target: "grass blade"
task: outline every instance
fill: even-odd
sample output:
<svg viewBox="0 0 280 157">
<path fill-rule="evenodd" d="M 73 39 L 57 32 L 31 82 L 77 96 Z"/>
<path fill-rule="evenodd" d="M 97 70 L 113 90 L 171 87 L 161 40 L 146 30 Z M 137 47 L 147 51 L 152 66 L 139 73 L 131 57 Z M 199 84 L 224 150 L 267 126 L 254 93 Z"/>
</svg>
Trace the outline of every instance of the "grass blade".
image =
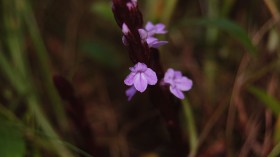
<svg viewBox="0 0 280 157">
<path fill-rule="evenodd" d="M 189 102 L 185 99 L 182 101 L 183 105 L 184 118 L 187 123 L 187 127 L 189 135 L 189 139 L 190 149 L 189 157 L 194 157 L 196 154 L 198 143 L 198 139 L 196 130 L 195 123 L 193 116 L 193 114 L 191 110 Z"/>
<path fill-rule="evenodd" d="M 265 91 L 259 88 L 252 86 L 248 88 L 249 92 L 251 93 L 262 102 L 263 102 L 265 106 L 266 104 L 266 107 L 272 110 L 272 111 L 275 115 L 279 115 L 280 111 L 280 103 L 277 99 L 270 95 Z"/>
</svg>

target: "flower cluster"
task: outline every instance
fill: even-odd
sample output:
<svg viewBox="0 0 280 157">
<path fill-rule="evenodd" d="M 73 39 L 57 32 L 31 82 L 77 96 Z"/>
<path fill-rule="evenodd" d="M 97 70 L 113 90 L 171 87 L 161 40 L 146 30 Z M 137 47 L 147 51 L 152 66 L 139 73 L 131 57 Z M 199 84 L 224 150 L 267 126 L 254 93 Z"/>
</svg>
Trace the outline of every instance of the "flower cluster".
<svg viewBox="0 0 280 157">
<path fill-rule="evenodd" d="M 126 90 L 126 94 L 129 101 L 133 96 L 138 91 L 142 93 L 147 89 L 148 85 L 156 85 L 158 82 L 158 78 L 157 73 L 164 73 L 158 71 L 156 72 L 152 69 L 157 69 L 154 67 L 148 67 L 153 64 L 155 54 L 153 54 L 154 50 L 160 46 L 168 43 L 168 41 L 161 41 L 154 35 L 161 34 L 166 34 L 165 25 L 161 23 L 155 24 L 149 22 L 143 27 L 142 15 L 138 8 L 137 0 L 113 0 L 113 10 L 116 20 L 118 24 L 121 28 L 123 33 L 122 40 L 123 44 L 129 48 L 129 55 L 132 61 L 135 65 L 129 68 L 131 72 L 125 79 L 124 82 L 127 85 L 131 87 Z M 163 86 L 168 86 L 171 93 L 180 99 L 184 99 L 184 95 L 183 92 L 191 89 L 192 85 L 192 81 L 186 77 L 182 75 L 181 71 L 176 71 L 170 68 L 167 71 L 164 76 L 160 76 L 161 80 L 159 84 Z M 159 62 L 155 63 L 159 65 Z"/>
<path fill-rule="evenodd" d="M 134 95 L 135 95 L 137 91 L 141 92 L 141 93 L 145 91 L 148 85 L 155 85 L 157 82 L 157 78 L 156 74 L 153 70 L 149 68 L 143 63 L 137 63 L 134 67 L 130 67 L 131 72 L 126 78 L 123 82 L 127 85 L 131 87 L 126 90 L 126 94 L 128 98 L 128 100 L 131 100 Z M 166 72 L 163 79 L 161 83 L 161 85 L 168 85 L 169 87 L 170 92 L 178 98 L 180 99 L 184 99 L 185 97 L 183 93 L 183 91 L 187 91 L 191 89 L 193 84 L 192 80 L 182 75 L 182 73 L 171 68 L 169 68 Z"/>
</svg>

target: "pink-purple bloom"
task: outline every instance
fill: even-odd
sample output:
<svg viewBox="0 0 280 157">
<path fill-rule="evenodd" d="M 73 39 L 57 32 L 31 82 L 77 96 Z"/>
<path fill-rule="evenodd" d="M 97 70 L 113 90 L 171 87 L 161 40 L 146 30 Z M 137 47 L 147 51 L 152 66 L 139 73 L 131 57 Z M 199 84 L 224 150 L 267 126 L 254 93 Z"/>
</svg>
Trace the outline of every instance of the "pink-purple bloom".
<svg viewBox="0 0 280 157">
<path fill-rule="evenodd" d="M 145 29 L 138 29 L 139 34 L 141 38 L 142 42 L 147 42 L 148 46 L 151 48 L 157 48 L 160 46 L 168 43 L 168 41 L 161 41 L 154 37 L 155 34 L 163 34 L 167 33 L 167 31 L 163 29 L 165 29 L 165 25 L 160 23 L 155 25 L 154 26 L 151 22 L 147 22 Z M 124 22 L 122 26 L 122 31 L 124 35 L 122 36 L 122 40 L 123 44 L 127 46 L 128 45 L 127 40 L 125 36 L 126 35 L 130 32 L 129 28 L 128 27 Z M 137 4 L 137 1 L 135 0 L 134 1 L 132 0 L 132 1 L 127 3 L 128 8 L 133 7 Z"/>
<path fill-rule="evenodd" d="M 142 40 L 142 42 L 147 42 L 147 43 L 149 47 L 158 48 L 160 46 L 169 43 L 166 41 L 159 41 L 157 38 L 153 37 L 154 33 L 151 33 L 143 29 L 138 29 L 138 31 Z"/>
<path fill-rule="evenodd" d="M 183 74 L 179 71 L 176 71 L 171 68 L 169 68 L 165 74 L 163 81 L 165 83 L 170 85 L 169 88 L 171 93 L 180 99 L 184 99 L 185 97 L 183 93 L 183 91 L 187 91 L 191 89 L 193 84 L 192 80 L 182 75 Z"/>
<path fill-rule="evenodd" d="M 126 36 L 128 34 L 130 30 L 129 29 L 127 25 L 125 24 L 127 23 L 123 23 L 122 26 L 122 31 Z"/>
<path fill-rule="evenodd" d="M 131 67 L 129 68 L 131 72 L 126 78 L 124 81 L 125 84 L 129 86 L 131 86 L 133 85 L 137 91 L 142 92 L 144 92 L 146 89 L 148 85 L 155 85 L 157 82 L 157 77 L 155 72 L 151 69 L 146 66 L 146 64 L 138 62 L 134 67 Z"/>
<path fill-rule="evenodd" d="M 167 32 L 167 31 L 163 29 L 165 29 L 165 25 L 161 23 L 155 24 L 154 26 L 151 22 L 147 22 L 146 27 L 145 25 L 145 30 L 148 32 L 149 36 L 153 36 L 155 34 L 166 34 Z"/>
<path fill-rule="evenodd" d="M 131 0 L 131 3 L 135 6 L 137 6 L 137 1 L 139 0 Z"/>
<path fill-rule="evenodd" d="M 131 0 L 131 2 L 127 2 L 126 5 L 127 6 L 129 10 L 133 10 L 132 9 L 137 7 L 137 0 Z"/>
<path fill-rule="evenodd" d="M 156 34 L 164 34 L 168 32 L 165 29 L 165 25 L 161 23 L 155 24 L 155 25 L 150 22 L 147 22 L 146 26 L 145 24 L 145 29 L 140 29 L 138 30 L 143 41 L 144 39 L 150 47 L 157 48 L 160 46 L 169 43 L 166 41 L 160 41 L 156 38 L 153 36 Z"/>
<path fill-rule="evenodd" d="M 127 46 L 128 44 L 125 36 L 126 34 L 127 36 L 130 31 L 128 27 L 124 22 L 122 25 L 122 31 L 124 35 L 122 36 L 122 40 L 123 44 Z"/>
</svg>

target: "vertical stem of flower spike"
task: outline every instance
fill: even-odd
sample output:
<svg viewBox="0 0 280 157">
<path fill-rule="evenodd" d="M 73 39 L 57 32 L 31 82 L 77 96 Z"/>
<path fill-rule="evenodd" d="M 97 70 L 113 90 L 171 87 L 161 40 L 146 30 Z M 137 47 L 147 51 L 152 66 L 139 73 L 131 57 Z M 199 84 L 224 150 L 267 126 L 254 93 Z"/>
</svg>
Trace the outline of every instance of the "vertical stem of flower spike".
<svg viewBox="0 0 280 157">
<path fill-rule="evenodd" d="M 152 86 L 150 91 L 149 94 L 151 101 L 156 108 L 158 109 L 162 116 L 169 134 L 170 140 L 169 142 L 172 147 L 168 147 L 172 153 L 173 156 L 180 157 L 185 157 L 186 147 L 186 143 L 183 138 L 182 129 L 180 123 L 179 116 L 182 110 L 182 106 L 178 100 L 174 98 L 174 96 L 167 90 L 169 89 L 162 88 L 158 83 L 156 86 Z M 151 67 L 157 74 L 159 80 L 161 80 L 162 79 L 164 74 L 159 61 L 159 53 L 157 49 L 151 49 L 152 54 L 153 54 L 151 58 Z"/>
</svg>

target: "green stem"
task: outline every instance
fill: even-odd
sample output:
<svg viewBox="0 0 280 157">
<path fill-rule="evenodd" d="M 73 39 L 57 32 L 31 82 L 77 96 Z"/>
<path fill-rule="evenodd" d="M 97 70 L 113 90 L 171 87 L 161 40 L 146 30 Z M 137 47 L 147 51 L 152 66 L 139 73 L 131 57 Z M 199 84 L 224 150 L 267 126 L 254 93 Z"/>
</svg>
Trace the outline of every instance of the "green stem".
<svg viewBox="0 0 280 157">
<path fill-rule="evenodd" d="M 192 110 L 191 110 L 189 102 L 188 103 L 187 99 L 185 99 L 181 102 L 183 102 L 183 109 L 185 118 L 187 122 L 187 125 L 189 136 L 190 150 L 189 157 L 194 157 L 196 155 L 198 146 L 198 139 L 196 130 L 195 123 L 193 116 Z"/>
</svg>

